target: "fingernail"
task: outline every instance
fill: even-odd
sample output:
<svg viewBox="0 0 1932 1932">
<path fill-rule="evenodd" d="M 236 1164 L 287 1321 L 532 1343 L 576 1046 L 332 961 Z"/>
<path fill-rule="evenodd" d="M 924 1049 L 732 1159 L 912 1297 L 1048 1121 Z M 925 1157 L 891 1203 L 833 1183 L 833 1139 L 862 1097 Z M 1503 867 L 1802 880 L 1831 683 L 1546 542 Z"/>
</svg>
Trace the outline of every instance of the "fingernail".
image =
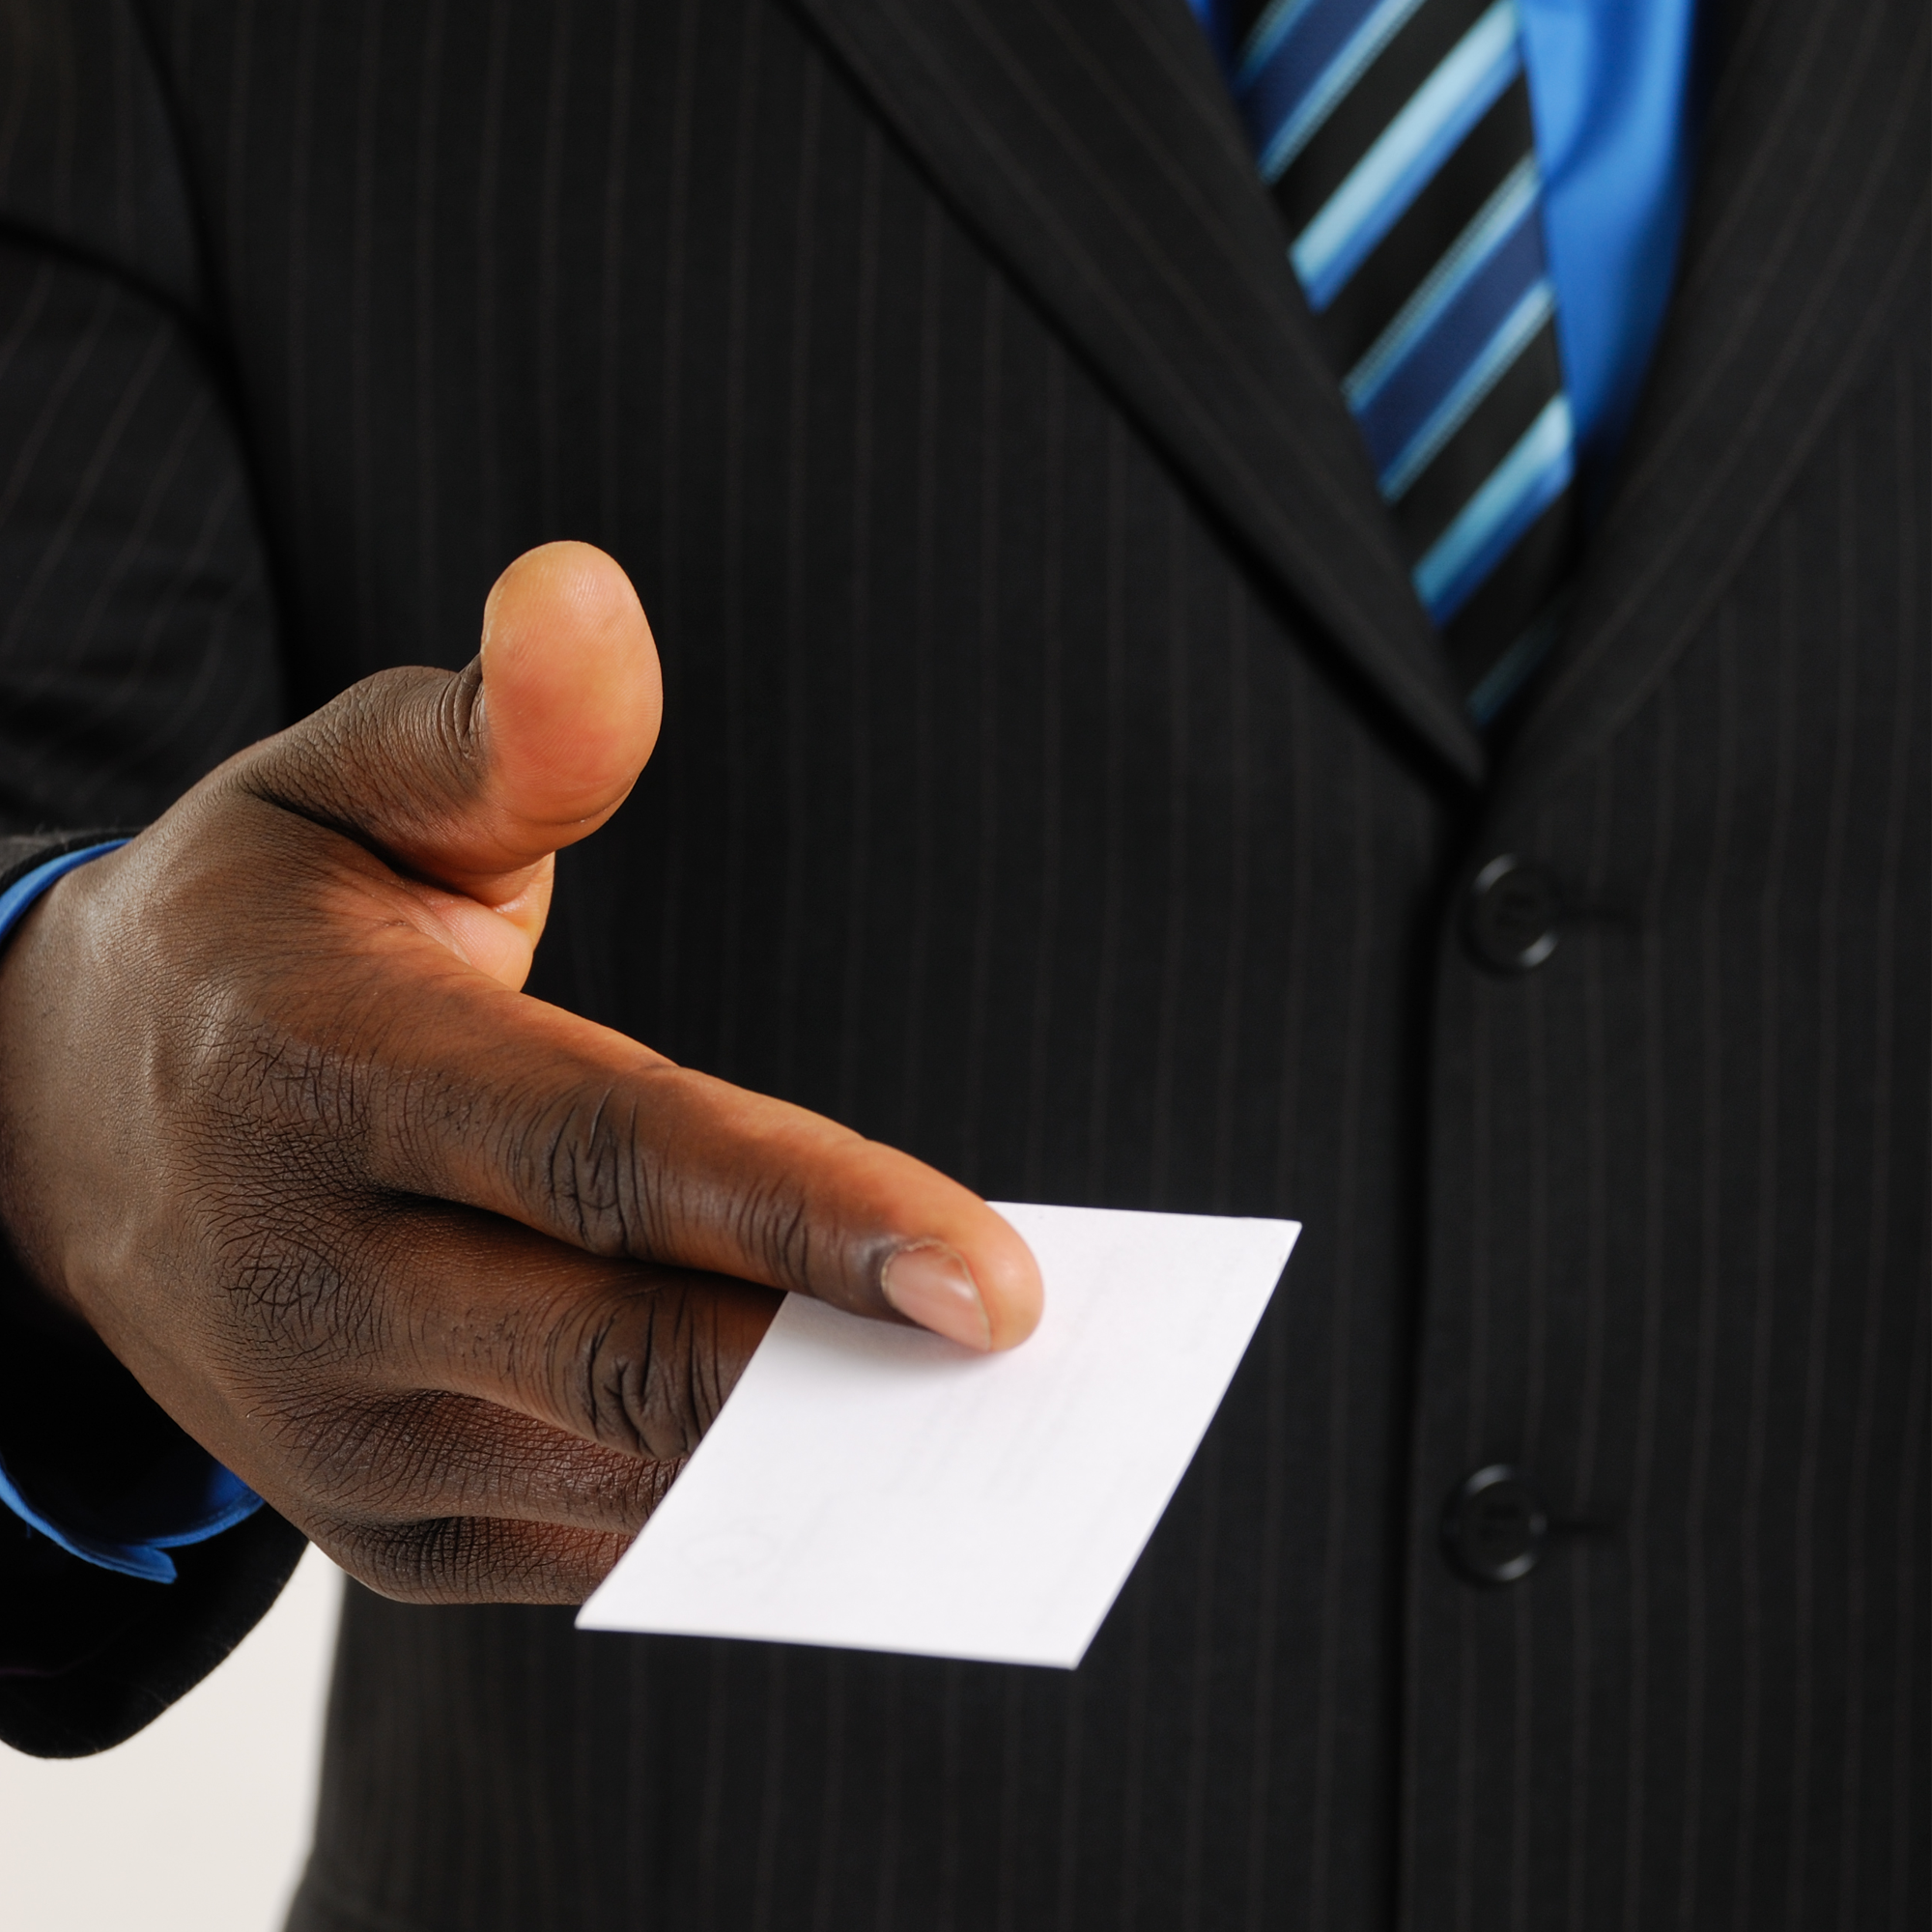
<svg viewBox="0 0 1932 1932">
<path fill-rule="evenodd" d="M 975 1283 L 961 1257 L 945 1245 L 931 1243 L 900 1249 L 887 1260 L 880 1282 L 888 1302 L 906 1319 L 957 1343 L 982 1352 L 991 1350 L 990 1322 Z"/>
</svg>

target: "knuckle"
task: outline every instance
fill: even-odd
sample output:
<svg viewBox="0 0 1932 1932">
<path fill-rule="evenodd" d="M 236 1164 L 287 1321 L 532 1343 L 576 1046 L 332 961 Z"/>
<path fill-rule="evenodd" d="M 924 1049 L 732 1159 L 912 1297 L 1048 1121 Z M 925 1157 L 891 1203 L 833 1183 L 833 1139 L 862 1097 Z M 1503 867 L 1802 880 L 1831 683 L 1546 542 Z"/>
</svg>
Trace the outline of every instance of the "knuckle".
<svg viewBox="0 0 1932 1932">
<path fill-rule="evenodd" d="M 589 1253 L 611 1256 L 648 1253 L 646 1204 L 639 1187 L 636 1103 L 625 1104 L 611 1086 L 562 1094 L 514 1128 L 504 1159 L 526 1198 L 547 1203 L 561 1235 Z"/>
<path fill-rule="evenodd" d="M 621 1550 L 624 1539 L 591 1533 L 550 1530 L 467 1516 L 444 1516 L 397 1524 L 357 1527 L 327 1551 L 357 1582 L 393 1601 L 425 1606 L 510 1603 L 578 1603 Z"/>
<path fill-rule="evenodd" d="M 763 1278 L 795 1291 L 815 1292 L 819 1259 L 811 1215 L 803 1194 L 785 1176 L 776 1175 L 741 1192 L 733 1204 L 735 1239 L 745 1252 L 757 1256 L 766 1271 Z"/>
<path fill-rule="evenodd" d="M 473 797 L 483 779 L 473 724 L 480 670 L 474 662 L 461 674 L 412 667 L 389 668 L 355 684 L 274 740 L 247 766 L 243 784 L 256 796 L 366 844 L 382 845 L 405 839 Z"/>
<path fill-rule="evenodd" d="M 401 1603 L 416 1605 L 447 1605 L 484 1600 L 485 1568 L 476 1561 L 474 1537 L 466 1534 L 466 1519 L 439 1518 L 404 1523 L 358 1527 L 332 1557 L 358 1581 L 379 1594 Z"/>
<path fill-rule="evenodd" d="M 358 1581 L 382 1595 L 401 1603 L 427 1605 L 472 1604 L 503 1599 L 519 1580 L 491 1560 L 487 1522 L 461 1516 L 440 1516 L 400 1522 L 356 1526 L 338 1561 Z"/>
<path fill-rule="evenodd" d="M 596 1441 L 653 1463 L 670 1463 L 689 1455 L 723 1403 L 707 1322 L 695 1295 L 674 1290 L 655 1290 L 601 1319 L 579 1347 L 568 1371 L 575 1380 L 574 1405 Z"/>
<path fill-rule="evenodd" d="M 352 1369 L 364 1374 L 388 1351 L 389 1325 L 371 1271 L 353 1264 L 339 1215 L 297 1183 L 263 1190 L 243 1204 L 208 1203 L 203 1239 L 213 1277 L 237 1316 L 238 1346 L 265 1353 L 278 1379 L 299 1386 L 327 1370 Z"/>
<path fill-rule="evenodd" d="M 419 1516 L 432 1509 L 456 1486 L 479 1487 L 474 1456 L 459 1455 L 449 1419 L 450 1399 L 424 1392 L 346 1409 L 334 1405 L 326 1432 L 307 1461 L 303 1475 L 317 1490 L 379 1519 Z"/>
<path fill-rule="evenodd" d="M 825 1249 L 806 1194 L 790 1171 L 778 1163 L 768 1163 L 751 1173 L 729 1197 L 730 1237 L 741 1253 L 755 1259 L 761 1281 L 809 1294 L 818 1294 L 824 1288 Z"/>
<path fill-rule="evenodd" d="M 243 1160 L 254 1154 L 281 1160 L 298 1151 L 304 1169 L 324 1177 L 349 1169 L 349 1150 L 364 1142 L 372 1125 L 372 1070 L 384 1063 L 397 1015 L 379 983 L 356 972 L 334 971 L 324 985 L 299 972 L 299 959 L 277 944 L 249 970 L 231 971 L 205 982 L 197 996 L 203 1008 L 185 1033 L 173 1085 L 202 1134 Z"/>
</svg>

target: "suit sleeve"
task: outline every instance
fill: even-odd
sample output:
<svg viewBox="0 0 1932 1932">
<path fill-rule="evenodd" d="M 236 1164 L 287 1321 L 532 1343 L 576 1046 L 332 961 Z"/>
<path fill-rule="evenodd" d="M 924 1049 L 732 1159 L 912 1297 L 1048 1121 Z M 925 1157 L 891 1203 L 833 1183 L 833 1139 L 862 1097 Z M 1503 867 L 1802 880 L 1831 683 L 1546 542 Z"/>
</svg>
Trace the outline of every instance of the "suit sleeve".
<svg viewBox="0 0 1932 1932">
<path fill-rule="evenodd" d="M 14 131 L 0 151 L 0 835 L 45 835 L 48 850 L 64 829 L 146 823 L 222 758 L 283 723 L 281 654 L 269 565 L 217 328 L 207 302 L 190 199 L 170 131 L 168 105 L 131 0 L 19 0 L 0 12 L 0 121 Z M 121 1742 L 208 1674 L 269 1607 L 301 1551 L 299 1533 L 268 1510 L 180 1556 L 172 1584 L 123 1577 L 78 1560 L 0 1512 L 0 1740 L 42 1756 L 80 1755 Z M 117 1418 L 85 1453 L 139 1460 L 180 1435 L 119 1364 L 49 1328 L 6 1255 L 0 1253 L 0 1429 L 43 1431 L 75 1411 Z"/>
</svg>

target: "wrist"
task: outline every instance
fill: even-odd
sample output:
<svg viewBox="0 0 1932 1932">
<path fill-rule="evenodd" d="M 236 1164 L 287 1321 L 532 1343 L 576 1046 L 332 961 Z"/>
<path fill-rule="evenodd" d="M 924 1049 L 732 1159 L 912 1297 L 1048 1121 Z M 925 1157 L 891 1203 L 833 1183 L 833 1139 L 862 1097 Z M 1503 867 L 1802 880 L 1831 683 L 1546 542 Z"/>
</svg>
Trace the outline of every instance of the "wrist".
<svg viewBox="0 0 1932 1932">
<path fill-rule="evenodd" d="M 49 889 L 68 873 L 129 842 L 136 830 L 125 828 L 98 828 L 75 832 L 0 836 L 0 948 Z"/>
<path fill-rule="evenodd" d="M 25 994 L 27 982 L 40 979 L 27 955 L 45 922 L 56 889 L 76 870 L 127 844 L 131 832 L 99 830 L 61 835 L 0 839 L 0 1313 L 16 1325 L 71 1342 L 83 1334 L 92 1341 L 92 1329 L 72 1298 L 29 1262 L 24 1196 L 33 1190 L 27 1176 L 35 1164 L 25 1156 L 22 1114 L 31 1115 L 34 1083 L 25 1077 L 23 1054 L 43 1002 Z"/>
<path fill-rule="evenodd" d="M 86 921 L 73 916 L 93 895 L 62 885 L 83 867 L 124 846 L 129 835 L 95 833 L 41 842 L 0 868 L 0 1505 L 50 1543 L 92 1565 L 156 1582 L 175 1575 L 170 1549 L 219 1534 L 256 1510 L 260 1499 L 181 1430 L 99 1338 L 50 1262 L 62 1243 L 43 1237 L 52 1178 L 70 1171 L 76 1157 L 72 1127 L 47 1100 L 62 1087 L 63 990 L 82 980 Z"/>
</svg>

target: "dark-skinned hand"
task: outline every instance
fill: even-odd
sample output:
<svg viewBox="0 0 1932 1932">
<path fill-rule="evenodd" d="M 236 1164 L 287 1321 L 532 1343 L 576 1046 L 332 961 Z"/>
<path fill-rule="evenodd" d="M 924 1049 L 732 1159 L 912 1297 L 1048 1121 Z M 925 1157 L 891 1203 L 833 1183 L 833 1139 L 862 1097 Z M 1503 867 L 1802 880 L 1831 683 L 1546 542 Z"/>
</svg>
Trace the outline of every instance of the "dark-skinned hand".
<svg viewBox="0 0 1932 1932">
<path fill-rule="evenodd" d="M 0 957 L 0 1216 L 32 1279 L 55 1304 L 90 1327 L 178 1422 L 352 1574 L 384 1594 L 417 1601 L 579 1602 L 612 1566 L 728 1393 L 786 1290 L 867 1316 L 916 1321 L 980 1350 L 1016 1345 L 1039 1319 L 1041 1285 L 1025 1243 L 975 1195 L 921 1163 L 796 1107 L 726 1085 L 521 991 L 548 912 L 555 850 L 592 834 L 625 799 L 655 744 L 662 705 L 656 648 L 629 581 L 600 551 L 555 543 L 513 563 L 490 595 L 479 658 L 461 673 L 399 668 L 367 680 L 298 724 L 228 761 L 124 850 L 73 871 L 43 898 Z"/>
</svg>

